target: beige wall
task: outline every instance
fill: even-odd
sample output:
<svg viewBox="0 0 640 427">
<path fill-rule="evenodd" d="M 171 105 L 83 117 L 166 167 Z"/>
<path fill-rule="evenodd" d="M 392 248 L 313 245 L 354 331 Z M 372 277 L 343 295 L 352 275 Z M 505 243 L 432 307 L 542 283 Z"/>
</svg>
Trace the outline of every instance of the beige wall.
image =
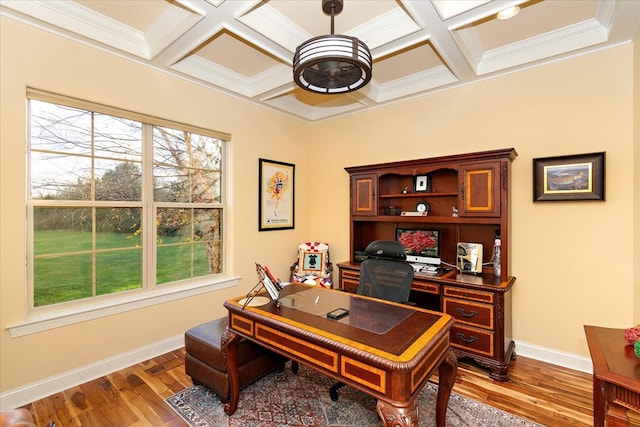
<svg viewBox="0 0 640 427">
<path fill-rule="evenodd" d="M 257 205 L 258 157 L 296 163 L 296 172 L 305 170 L 308 159 L 308 124 L 269 111 L 133 63 L 20 24 L 3 17 L 0 23 L 0 91 L 1 97 L 0 126 L 0 254 L 0 393 L 182 334 L 189 327 L 224 314 L 222 301 L 245 292 L 255 284 L 255 260 L 266 264 L 284 278 L 296 255 L 296 243 L 309 239 L 306 209 L 309 180 L 300 179 L 297 194 L 298 207 L 295 230 L 258 232 Z M 232 197 L 228 214 L 228 234 L 234 273 L 242 277 L 241 286 L 74 325 L 12 339 L 5 327 L 25 320 L 27 303 L 25 292 L 25 92 L 27 86 L 46 90 L 229 133 L 233 136 L 229 145 Z"/>
<path fill-rule="evenodd" d="M 348 225 L 344 220 L 348 215 L 348 177 L 343 168 L 347 166 L 512 147 L 520 154 L 512 165 L 512 220 L 511 273 L 518 278 L 513 291 L 513 325 L 514 340 L 573 354 L 589 356 L 582 327 L 591 324 L 623 328 L 634 324 L 634 246 L 632 237 L 634 220 L 634 173 L 638 166 L 633 157 L 633 46 L 622 47 L 541 67 L 422 98 L 314 125 L 311 134 L 315 160 L 326 165 L 324 183 L 335 207 L 332 211 L 314 210 L 311 214 L 312 231 L 332 242 L 334 260 L 348 259 Z M 532 203 L 532 158 L 541 157 L 606 151 L 606 202 Z"/>
<path fill-rule="evenodd" d="M 634 231 L 632 235 L 634 243 L 634 265 L 635 265 L 633 281 L 634 285 L 634 298 L 633 298 L 635 310 L 634 315 L 634 324 L 640 325 L 640 32 L 637 32 L 634 41 L 634 45 L 633 56 L 634 60 L 633 67 L 634 88 L 633 117 L 634 135 L 633 154 L 635 166 L 634 171 L 634 179 L 632 184 L 634 201 Z"/>
<path fill-rule="evenodd" d="M 270 265 L 280 277 L 286 277 L 297 243 L 311 239 L 329 241 L 334 263 L 348 258 L 348 179 L 344 166 L 511 147 L 520 153 L 513 165 L 512 198 L 512 272 L 518 278 L 514 291 L 514 336 L 515 340 L 583 356 L 588 355 L 581 325 L 590 324 L 624 327 L 638 321 L 638 268 L 633 271 L 633 226 L 638 227 L 638 198 L 629 197 L 639 158 L 630 155 L 634 148 L 633 107 L 639 104 L 637 75 L 634 87 L 634 47 L 629 45 L 371 111 L 310 125 L 269 111 L 3 18 L 0 23 L 0 342 L 0 392 L 4 392 L 181 334 L 188 327 L 223 314 L 222 300 L 246 292 L 254 283 L 254 260 Z M 231 198 L 229 211 L 228 238 L 235 272 L 244 278 L 238 287 L 17 338 L 10 338 L 6 326 L 26 319 L 24 134 L 25 130 L 25 87 L 43 89 L 230 133 Z M 532 204 L 532 158 L 595 151 L 607 151 L 607 202 Z M 262 157 L 296 164 L 296 229 L 257 233 L 257 159 Z"/>
</svg>

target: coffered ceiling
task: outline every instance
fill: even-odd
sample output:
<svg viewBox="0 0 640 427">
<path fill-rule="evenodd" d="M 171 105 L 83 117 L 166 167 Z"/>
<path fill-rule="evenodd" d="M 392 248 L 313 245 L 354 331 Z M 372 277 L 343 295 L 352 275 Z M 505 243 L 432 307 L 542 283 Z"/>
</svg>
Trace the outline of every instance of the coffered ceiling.
<svg viewBox="0 0 640 427">
<path fill-rule="evenodd" d="M 185 78 L 215 89 L 311 122 L 439 91 L 528 67 L 626 43 L 632 40 L 640 22 L 640 0 L 345 0 L 343 12 L 335 17 L 335 33 L 358 37 L 367 44 L 373 55 L 373 80 L 364 88 L 355 92 L 337 95 L 318 95 L 301 89 L 293 84 L 291 62 L 296 47 L 309 38 L 330 33 L 331 18 L 323 13 L 320 0 L 93 0 L 58 1 L 0 0 L 0 13 Z M 496 20 L 497 11 L 519 4 L 521 12 L 510 20 Z"/>
</svg>

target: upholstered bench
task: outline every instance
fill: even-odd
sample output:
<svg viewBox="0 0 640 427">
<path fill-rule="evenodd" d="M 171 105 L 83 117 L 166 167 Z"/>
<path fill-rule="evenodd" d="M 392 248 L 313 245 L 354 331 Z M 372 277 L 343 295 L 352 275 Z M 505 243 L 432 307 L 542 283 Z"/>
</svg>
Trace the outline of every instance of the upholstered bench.
<svg viewBox="0 0 640 427">
<path fill-rule="evenodd" d="M 185 334 L 185 373 L 191 377 L 194 384 L 203 384 L 217 395 L 222 402 L 228 401 L 230 394 L 230 384 L 224 360 L 221 341 L 229 320 L 225 317 L 189 329 Z M 283 357 L 272 352 L 246 339 L 241 339 L 238 345 L 237 361 L 241 388 L 246 386 L 276 369 L 282 370 L 286 361 Z"/>
</svg>

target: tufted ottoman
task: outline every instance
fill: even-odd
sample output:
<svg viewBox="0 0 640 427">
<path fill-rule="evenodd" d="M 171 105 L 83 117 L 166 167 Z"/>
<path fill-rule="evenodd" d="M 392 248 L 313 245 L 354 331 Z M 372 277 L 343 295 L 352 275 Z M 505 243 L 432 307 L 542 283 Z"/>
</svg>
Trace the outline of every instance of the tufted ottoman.
<svg viewBox="0 0 640 427">
<path fill-rule="evenodd" d="M 222 337 L 226 330 L 229 319 L 225 317 L 189 329 L 185 334 L 185 373 L 191 377 L 194 384 L 203 384 L 216 394 L 222 402 L 228 401 L 230 394 L 230 385 L 221 345 Z M 244 387 L 276 369 L 283 370 L 286 359 L 246 339 L 241 339 L 238 345 L 237 361 L 241 388 Z"/>
</svg>

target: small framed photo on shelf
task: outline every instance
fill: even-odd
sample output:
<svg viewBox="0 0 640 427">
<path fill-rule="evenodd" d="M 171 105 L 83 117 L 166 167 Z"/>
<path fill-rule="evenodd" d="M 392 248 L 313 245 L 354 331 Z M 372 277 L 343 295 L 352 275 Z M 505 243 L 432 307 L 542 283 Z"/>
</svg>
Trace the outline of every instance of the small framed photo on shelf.
<svg viewBox="0 0 640 427">
<path fill-rule="evenodd" d="M 415 175 L 413 181 L 413 192 L 431 192 L 431 175 Z"/>
<path fill-rule="evenodd" d="M 594 153 L 533 159 L 533 202 L 543 201 L 605 200 L 605 152 Z"/>
</svg>

